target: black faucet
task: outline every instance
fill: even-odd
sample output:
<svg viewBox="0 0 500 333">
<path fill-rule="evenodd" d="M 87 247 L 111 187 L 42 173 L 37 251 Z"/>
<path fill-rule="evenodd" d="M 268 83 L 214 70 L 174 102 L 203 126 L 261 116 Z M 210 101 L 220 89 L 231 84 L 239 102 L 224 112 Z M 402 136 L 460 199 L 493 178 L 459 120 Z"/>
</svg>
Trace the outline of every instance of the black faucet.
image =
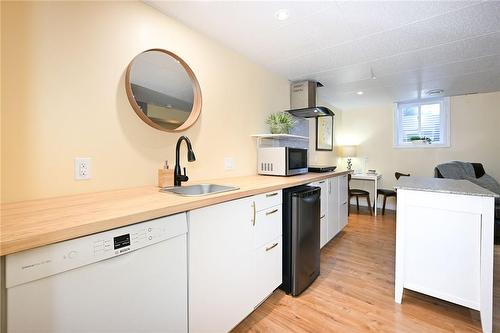
<svg viewBox="0 0 500 333">
<path fill-rule="evenodd" d="M 181 136 L 178 140 L 176 146 L 176 157 L 174 173 L 174 186 L 181 186 L 182 181 L 183 182 L 188 181 L 189 178 L 186 174 L 186 170 L 185 166 L 183 169 L 185 174 L 181 174 L 181 168 L 179 163 L 180 147 L 182 140 L 186 141 L 187 147 L 188 148 L 187 157 L 189 162 L 192 162 L 196 160 L 194 152 L 193 152 L 191 143 L 189 139 L 185 136 Z"/>
</svg>

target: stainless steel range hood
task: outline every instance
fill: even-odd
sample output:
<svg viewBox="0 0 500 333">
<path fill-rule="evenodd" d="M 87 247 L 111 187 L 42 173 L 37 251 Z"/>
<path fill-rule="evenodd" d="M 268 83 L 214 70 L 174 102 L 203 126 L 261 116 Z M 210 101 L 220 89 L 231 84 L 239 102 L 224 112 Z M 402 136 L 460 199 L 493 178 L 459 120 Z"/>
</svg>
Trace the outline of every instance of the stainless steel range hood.
<svg viewBox="0 0 500 333">
<path fill-rule="evenodd" d="M 334 113 L 329 108 L 316 105 L 316 90 L 318 86 L 321 87 L 321 83 L 314 81 L 301 81 L 297 82 L 292 82 L 290 86 L 290 100 L 291 110 L 286 111 L 297 117 L 306 118 L 312 118 L 322 116 L 334 116 Z"/>
</svg>

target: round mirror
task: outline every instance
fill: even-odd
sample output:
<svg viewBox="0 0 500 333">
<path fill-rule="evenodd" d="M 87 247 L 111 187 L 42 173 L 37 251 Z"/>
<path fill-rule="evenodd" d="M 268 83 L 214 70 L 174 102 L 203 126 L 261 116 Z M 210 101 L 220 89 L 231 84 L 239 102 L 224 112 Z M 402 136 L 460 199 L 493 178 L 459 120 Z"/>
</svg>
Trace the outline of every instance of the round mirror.
<svg viewBox="0 0 500 333">
<path fill-rule="evenodd" d="M 150 49 L 136 56 L 128 66 L 125 81 L 128 98 L 137 115 L 150 126 L 160 130 L 172 132 L 185 130 L 197 120 L 201 110 L 201 92 L 198 81 L 190 67 L 179 57 L 173 53 L 162 49 Z"/>
</svg>

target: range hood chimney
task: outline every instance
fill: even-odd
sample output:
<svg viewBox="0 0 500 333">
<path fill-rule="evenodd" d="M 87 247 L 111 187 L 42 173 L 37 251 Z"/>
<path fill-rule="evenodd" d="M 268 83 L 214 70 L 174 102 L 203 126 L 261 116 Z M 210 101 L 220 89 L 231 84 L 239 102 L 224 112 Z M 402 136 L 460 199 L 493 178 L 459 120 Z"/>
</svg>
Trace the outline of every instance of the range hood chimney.
<svg viewBox="0 0 500 333">
<path fill-rule="evenodd" d="M 324 86 L 320 83 L 315 81 L 300 81 L 296 82 L 292 82 L 290 86 L 290 102 L 291 110 L 286 111 L 297 117 L 306 118 L 313 118 L 321 116 L 334 116 L 334 113 L 330 109 L 316 105 L 316 88 Z"/>
</svg>

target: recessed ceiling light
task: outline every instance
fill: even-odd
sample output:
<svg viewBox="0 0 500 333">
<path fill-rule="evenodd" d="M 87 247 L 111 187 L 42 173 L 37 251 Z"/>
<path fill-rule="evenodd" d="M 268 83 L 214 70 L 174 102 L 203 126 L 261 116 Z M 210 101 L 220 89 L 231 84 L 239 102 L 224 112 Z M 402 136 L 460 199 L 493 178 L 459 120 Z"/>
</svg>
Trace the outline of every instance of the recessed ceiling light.
<svg viewBox="0 0 500 333">
<path fill-rule="evenodd" d="M 289 18 L 289 13 L 287 9 L 279 9 L 279 10 L 275 12 L 275 18 L 280 21 L 283 21 Z"/>
<path fill-rule="evenodd" d="M 442 89 L 434 89 L 426 91 L 426 95 L 431 96 L 439 95 L 443 93 L 445 91 Z"/>
<path fill-rule="evenodd" d="M 376 75 L 374 73 L 372 68 L 370 68 L 371 75 L 371 79 L 375 80 L 376 79 L 377 79 Z"/>
<path fill-rule="evenodd" d="M 355 93 L 358 95 L 362 95 L 365 93 L 363 91 L 359 91 Z"/>
</svg>

